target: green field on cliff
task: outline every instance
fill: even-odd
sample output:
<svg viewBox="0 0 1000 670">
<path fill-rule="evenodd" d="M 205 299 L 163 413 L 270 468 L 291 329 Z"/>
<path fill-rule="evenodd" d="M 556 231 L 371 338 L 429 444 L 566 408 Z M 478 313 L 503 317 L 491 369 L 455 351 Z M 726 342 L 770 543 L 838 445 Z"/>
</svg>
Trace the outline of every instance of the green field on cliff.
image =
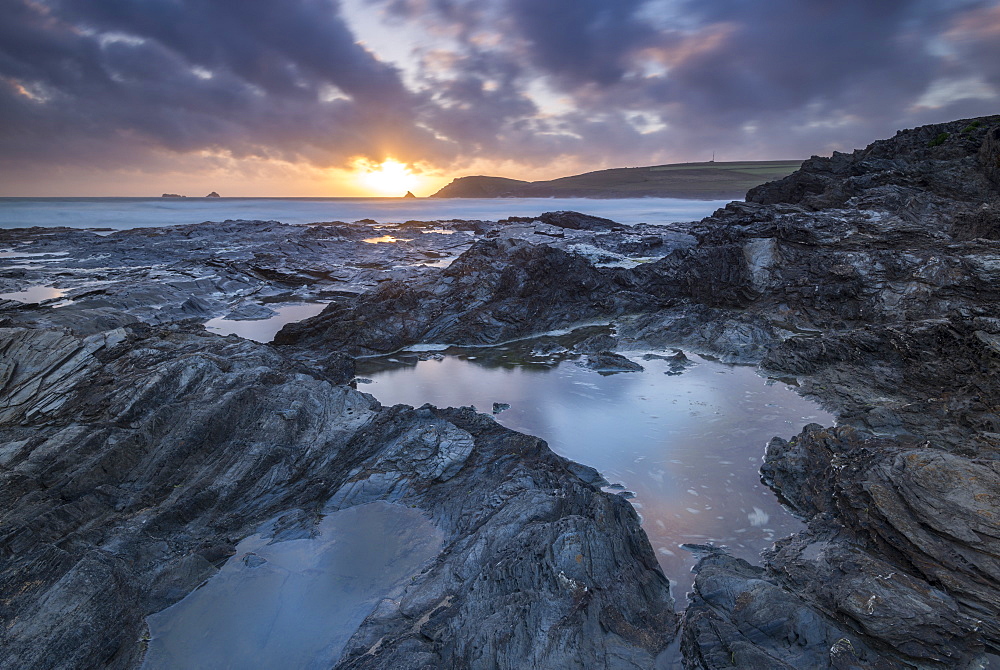
<svg viewBox="0 0 1000 670">
<path fill-rule="evenodd" d="M 456 179 L 430 197 L 581 197 L 604 198 L 661 197 L 715 199 L 742 198 L 749 189 L 766 182 L 787 176 L 799 168 L 801 160 L 709 162 L 607 169 L 545 181 L 530 182 L 499 177 L 471 176 Z"/>
</svg>

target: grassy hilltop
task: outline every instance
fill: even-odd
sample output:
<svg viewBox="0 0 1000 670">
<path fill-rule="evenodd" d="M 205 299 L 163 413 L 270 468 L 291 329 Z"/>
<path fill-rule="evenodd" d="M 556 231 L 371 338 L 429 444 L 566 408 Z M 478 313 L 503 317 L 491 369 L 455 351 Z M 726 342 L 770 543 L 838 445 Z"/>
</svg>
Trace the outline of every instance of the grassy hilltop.
<svg viewBox="0 0 1000 670">
<path fill-rule="evenodd" d="M 430 197 L 443 198 L 540 197 L 584 197 L 599 198 L 666 197 L 711 199 L 742 198 L 748 190 L 763 183 L 785 177 L 799 168 L 801 160 L 714 162 L 688 163 L 630 168 L 614 168 L 565 177 L 552 180 L 531 182 L 492 176 L 470 176 L 458 178 Z"/>
</svg>

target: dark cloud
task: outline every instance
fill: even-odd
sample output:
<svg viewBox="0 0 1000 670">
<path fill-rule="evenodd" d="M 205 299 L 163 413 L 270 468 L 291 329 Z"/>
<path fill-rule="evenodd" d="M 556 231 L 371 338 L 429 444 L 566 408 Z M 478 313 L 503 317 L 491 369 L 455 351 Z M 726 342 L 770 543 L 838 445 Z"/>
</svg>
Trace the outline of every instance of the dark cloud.
<svg viewBox="0 0 1000 670">
<path fill-rule="evenodd" d="M 731 0 L 367 0 L 367 12 L 379 12 L 398 30 L 426 38 L 408 63 L 389 64 L 360 43 L 339 1 L 331 0 L 0 0 L 0 160 L 10 166 L 84 164 L 148 166 L 154 154 L 194 155 L 200 152 L 336 166 L 356 155 L 428 161 L 447 168 L 487 159 L 539 167 L 557 161 L 593 168 L 704 158 L 714 149 L 725 158 L 801 156 L 862 145 L 904 126 L 997 111 L 1000 85 L 1000 4 L 995 0 L 778 0 L 765 3 Z"/>
<path fill-rule="evenodd" d="M 635 51 L 657 41 L 657 33 L 648 23 L 641 20 L 638 14 L 645 0 L 618 0 L 614 2 L 603 0 L 549 0 L 545 2 L 534 0 L 510 0 L 508 5 L 513 25 L 528 46 L 527 54 L 534 65 L 558 77 L 563 77 L 573 84 L 590 83 L 605 86 L 619 82 L 630 68 L 629 59 Z"/>
<path fill-rule="evenodd" d="M 953 20 L 944 35 L 950 46 L 954 49 L 956 57 L 951 64 L 956 75 L 980 73 L 986 81 L 1000 88 L 1000 6 L 978 8 L 963 14 Z"/>
<path fill-rule="evenodd" d="M 484 11 L 484 3 L 461 0 L 370 0 L 372 4 L 403 20 L 448 28 L 459 37 L 453 77 L 475 76 L 475 69 L 463 69 L 468 56 L 514 62 L 517 84 L 508 91 L 510 102 L 523 95 L 531 80 L 540 79 L 570 106 L 558 119 L 518 116 L 516 105 L 477 106 L 478 91 L 451 89 L 452 101 L 470 91 L 464 106 L 479 122 L 454 108 L 436 116 L 444 134 L 450 126 L 469 130 L 459 138 L 464 151 L 498 151 L 501 156 L 536 163 L 547 158 L 538 148 L 602 165 L 706 158 L 713 148 L 731 158 L 793 156 L 857 147 L 906 126 L 995 111 L 998 100 L 984 99 L 990 89 L 980 87 L 976 95 L 920 106 L 923 96 L 949 79 L 978 78 L 992 83 L 1000 69 L 997 3 L 972 0 L 774 0 L 765 4 L 739 0 L 625 0 L 613 3 L 600 0 L 496 0 Z M 504 37 L 496 46 L 486 50 L 469 37 L 491 29 Z"/>
<path fill-rule="evenodd" d="M 46 4 L 24 0 L 1 0 L 0 10 L 5 18 L 0 33 L 0 155 L 9 161 L 52 159 L 116 163 L 147 147 L 183 152 L 209 150 L 335 164 L 352 155 L 434 153 L 436 143 L 429 132 L 413 125 L 414 110 L 421 98 L 405 89 L 397 71 L 358 45 L 340 15 L 337 3 L 308 0 L 285 2 L 240 1 L 97 0 Z"/>
</svg>

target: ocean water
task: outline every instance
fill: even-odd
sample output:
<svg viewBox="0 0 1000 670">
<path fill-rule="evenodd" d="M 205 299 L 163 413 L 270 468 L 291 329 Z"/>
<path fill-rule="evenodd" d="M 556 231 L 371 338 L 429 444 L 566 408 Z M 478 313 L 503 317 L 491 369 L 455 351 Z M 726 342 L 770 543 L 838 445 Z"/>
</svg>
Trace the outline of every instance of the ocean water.
<svg viewBox="0 0 1000 670">
<path fill-rule="evenodd" d="M 177 199 L 155 198 L 0 198 L 0 228 L 41 227 L 101 228 L 124 229 L 189 224 L 230 219 L 275 220 L 291 224 L 336 221 L 352 222 L 362 219 L 372 219 L 381 223 L 392 223 L 410 220 L 496 220 L 512 216 L 534 216 L 548 211 L 571 210 L 608 218 L 630 226 L 639 223 L 660 224 L 699 220 L 727 203 L 722 200 L 690 200 L 666 198 L 604 199 L 567 198 L 481 199 L 324 198 L 195 198 Z"/>
</svg>

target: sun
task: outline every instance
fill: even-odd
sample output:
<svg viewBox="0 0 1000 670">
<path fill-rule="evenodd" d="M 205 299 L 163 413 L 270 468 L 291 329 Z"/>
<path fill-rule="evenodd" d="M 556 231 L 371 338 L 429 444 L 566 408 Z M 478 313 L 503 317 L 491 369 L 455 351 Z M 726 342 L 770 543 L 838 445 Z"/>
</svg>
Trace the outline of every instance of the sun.
<svg viewBox="0 0 1000 670">
<path fill-rule="evenodd" d="M 366 187 L 380 195 L 397 196 L 402 196 L 417 186 L 419 178 L 413 174 L 409 166 L 392 158 L 388 158 L 379 164 L 363 159 L 359 159 L 356 164 L 356 168 L 359 173 L 359 181 Z"/>
</svg>

